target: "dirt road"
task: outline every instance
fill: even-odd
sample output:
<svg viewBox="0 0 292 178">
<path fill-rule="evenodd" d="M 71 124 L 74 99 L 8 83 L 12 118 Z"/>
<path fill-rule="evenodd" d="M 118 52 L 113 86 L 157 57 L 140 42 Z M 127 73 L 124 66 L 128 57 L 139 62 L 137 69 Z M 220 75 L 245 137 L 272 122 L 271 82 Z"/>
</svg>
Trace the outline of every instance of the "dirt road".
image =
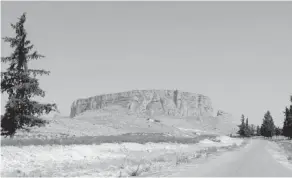
<svg viewBox="0 0 292 178">
<path fill-rule="evenodd" d="M 292 177 L 292 170 L 289 166 L 283 164 L 278 161 L 279 159 L 275 157 L 274 153 L 270 151 L 273 146 L 276 146 L 275 143 L 268 142 L 267 140 L 251 140 L 250 144 L 238 150 L 224 153 L 221 155 L 211 157 L 201 163 L 196 163 L 181 168 L 177 170 L 172 170 L 171 173 L 166 176 L 185 177 L 189 176 L 194 177 L 198 176 L 201 177 L 207 176 L 212 177 L 250 177 Z"/>
</svg>

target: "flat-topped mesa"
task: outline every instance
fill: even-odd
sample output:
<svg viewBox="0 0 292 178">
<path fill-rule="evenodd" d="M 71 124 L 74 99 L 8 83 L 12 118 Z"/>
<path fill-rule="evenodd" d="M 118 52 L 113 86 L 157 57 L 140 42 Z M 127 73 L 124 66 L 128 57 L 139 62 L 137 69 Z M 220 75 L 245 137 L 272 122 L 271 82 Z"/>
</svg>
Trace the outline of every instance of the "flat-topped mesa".
<svg viewBox="0 0 292 178">
<path fill-rule="evenodd" d="M 120 114 L 127 114 L 131 115 L 135 114 L 139 117 L 151 117 L 157 115 L 164 115 L 184 117 L 191 116 L 209 116 L 213 114 L 213 110 L 211 101 L 209 97 L 198 94 L 189 93 L 176 90 L 134 90 L 132 91 L 110 94 L 101 95 L 92 97 L 85 99 L 78 99 L 72 103 L 70 117 L 72 118 L 86 111 L 95 110 L 100 110 L 107 109 L 107 111 L 120 112 Z"/>
</svg>

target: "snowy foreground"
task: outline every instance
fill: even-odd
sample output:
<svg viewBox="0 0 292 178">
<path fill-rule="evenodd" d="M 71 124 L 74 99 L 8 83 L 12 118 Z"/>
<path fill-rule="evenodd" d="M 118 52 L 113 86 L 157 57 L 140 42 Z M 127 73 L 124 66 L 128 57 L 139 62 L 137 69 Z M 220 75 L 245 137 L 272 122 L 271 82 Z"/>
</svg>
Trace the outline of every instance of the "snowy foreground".
<svg viewBox="0 0 292 178">
<path fill-rule="evenodd" d="M 153 172 L 158 171 L 166 167 L 170 167 L 189 162 L 193 159 L 206 155 L 208 153 L 216 151 L 220 148 L 226 148 L 232 146 L 240 145 L 243 140 L 225 137 L 218 137 L 217 140 L 213 141 L 207 139 L 203 140 L 196 144 L 155 143 L 139 144 L 133 143 L 90 145 L 72 145 L 64 146 L 60 145 L 50 146 L 25 146 L 21 147 L 11 146 L 6 146 L 2 147 L 1 152 L 2 157 L 1 164 L 1 176 L 129 176 L 134 174 L 141 175 L 146 172 Z"/>
</svg>

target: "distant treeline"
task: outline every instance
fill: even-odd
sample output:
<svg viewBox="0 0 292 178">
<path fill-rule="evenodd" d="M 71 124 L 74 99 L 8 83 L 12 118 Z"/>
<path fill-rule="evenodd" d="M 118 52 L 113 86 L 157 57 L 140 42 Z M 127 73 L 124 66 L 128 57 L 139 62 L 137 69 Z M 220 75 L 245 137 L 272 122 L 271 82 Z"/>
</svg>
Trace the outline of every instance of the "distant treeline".
<svg viewBox="0 0 292 178">
<path fill-rule="evenodd" d="M 284 113 L 285 119 L 282 128 L 278 127 L 275 126 L 273 119 L 269 110 L 265 113 L 263 121 L 261 126 L 256 126 L 252 124 L 250 125 L 249 126 L 248 119 L 243 115 L 242 114 L 241 123 L 238 127 L 239 127 L 238 134 L 243 137 L 261 136 L 268 137 L 279 136 L 281 135 L 289 138 L 292 139 L 292 103 L 289 108 L 287 106 L 285 109 Z M 291 104 L 292 102 L 292 95 L 290 98 Z"/>
</svg>

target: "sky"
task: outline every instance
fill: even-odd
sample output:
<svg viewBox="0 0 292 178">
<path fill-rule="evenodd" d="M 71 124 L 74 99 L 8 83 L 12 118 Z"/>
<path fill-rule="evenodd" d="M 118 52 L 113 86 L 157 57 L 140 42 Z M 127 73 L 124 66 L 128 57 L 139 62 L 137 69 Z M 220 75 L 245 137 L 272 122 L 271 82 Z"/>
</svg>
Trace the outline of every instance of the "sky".
<svg viewBox="0 0 292 178">
<path fill-rule="evenodd" d="M 217 110 L 221 110 L 231 113 L 240 122 L 241 113 L 248 117 L 250 123 L 260 124 L 266 111 L 270 110 L 276 124 L 281 127 L 284 119 L 283 110 L 290 104 L 289 97 L 292 93 L 292 2 L 80 2 L 1 2 L 1 37 L 14 35 L 9 23 L 15 23 L 23 12 L 27 12 L 27 20 L 25 26 L 29 38 L 35 46 L 35 50 L 47 57 L 40 60 L 29 63 L 30 68 L 51 70 L 51 75 L 39 77 L 41 88 L 46 91 L 46 96 L 38 101 L 56 103 L 62 115 L 69 115 L 72 102 L 77 99 L 103 94 L 126 91 L 137 89 L 176 89 L 205 95 L 211 98 L 215 115 Z M 12 52 L 8 44 L 1 42 L 1 56 L 8 56 Z M 1 112 L 7 100 L 7 95 L 1 95 Z M 7 66 L 2 64 L 1 70 L 5 70 Z"/>
</svg>

